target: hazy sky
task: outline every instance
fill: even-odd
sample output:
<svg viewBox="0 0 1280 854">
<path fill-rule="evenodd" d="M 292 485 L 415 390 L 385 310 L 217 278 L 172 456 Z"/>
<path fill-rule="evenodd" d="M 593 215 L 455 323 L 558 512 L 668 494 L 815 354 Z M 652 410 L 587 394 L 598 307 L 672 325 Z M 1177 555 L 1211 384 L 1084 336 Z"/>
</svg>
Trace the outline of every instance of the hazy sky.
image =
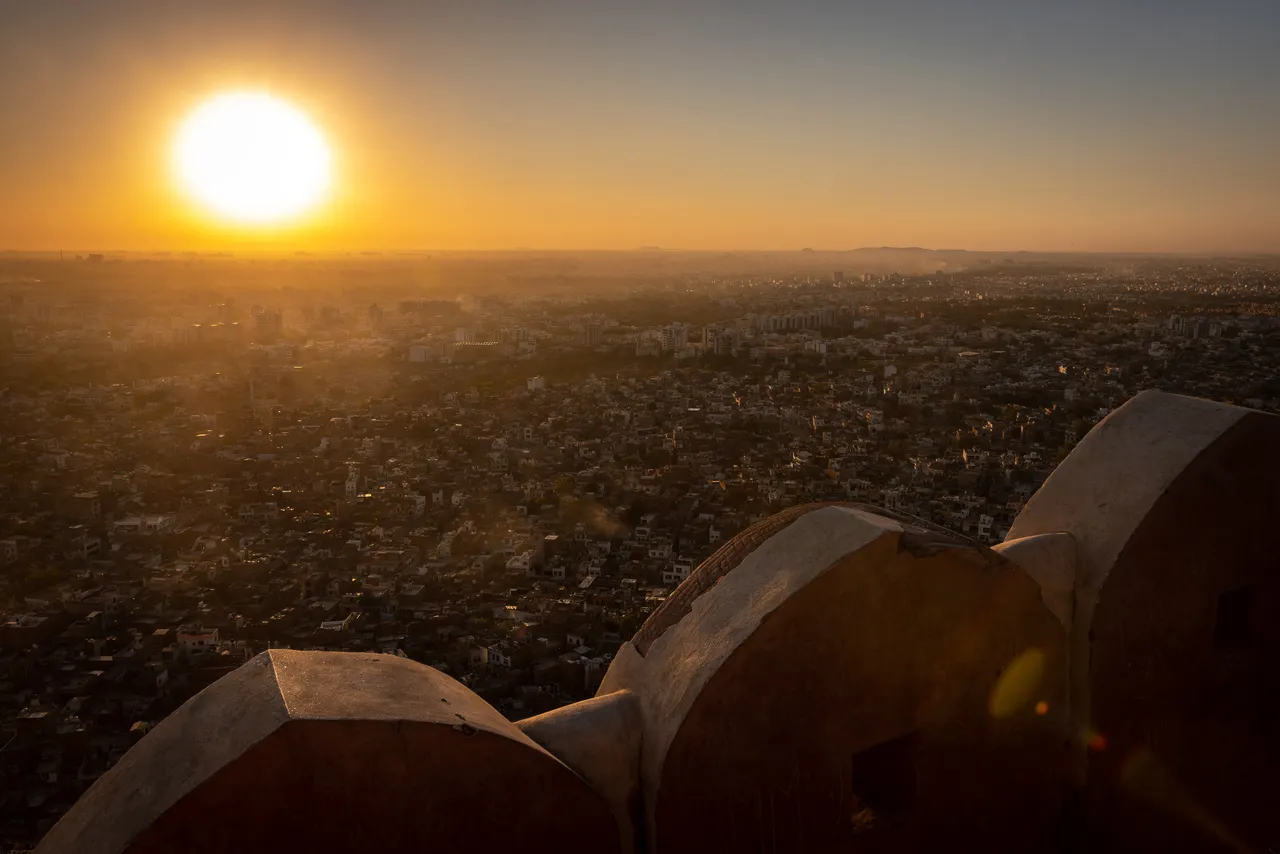
<svg viewBox="0 0 1280 854">
<path fill-rule="evenodd" d="M 402 0 L 0 0 L 0 248 L 163 249 L 250 245 L 346 248 L 842 248 L 888 244 L 944 248 L 1280 251 L 1280 0 L 886 0 L 879 2 L 588 0 Z M 261 233 L 220 226 L 176 193 L 167 166 L 176 123 L 205 97 L 235 89 L 267 89 L 308 111 L 334 144 L 338 168 L 336 195 L 318 215 L 296 227 Z"/>
</svg>

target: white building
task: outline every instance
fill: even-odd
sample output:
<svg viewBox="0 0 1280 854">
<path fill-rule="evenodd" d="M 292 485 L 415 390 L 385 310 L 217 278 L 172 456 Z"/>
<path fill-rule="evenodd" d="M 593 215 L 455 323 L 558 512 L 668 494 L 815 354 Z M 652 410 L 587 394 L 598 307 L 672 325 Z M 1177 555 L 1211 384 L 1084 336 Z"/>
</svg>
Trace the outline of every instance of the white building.
<svg viewBox="0 0 1280 854">
<path fill-rule="evenodd" d="M 113 528 L 117 533 L 126 534 L 149 534 L 160 533 L 171 529 L 176 523 L 176 516 L 172 514 L 150 514 L 138 516 L 127 516 L 115 522 Z"/>
<path fill-rule="evenodd" d="M 216 649 L 220 641 L 218 629 L 206 629 L 200 625 L 187 625 L 179 628 L 177 635 L 177 640 L 180 647 L 189 654 L 201 654 Z"/>
</svg>

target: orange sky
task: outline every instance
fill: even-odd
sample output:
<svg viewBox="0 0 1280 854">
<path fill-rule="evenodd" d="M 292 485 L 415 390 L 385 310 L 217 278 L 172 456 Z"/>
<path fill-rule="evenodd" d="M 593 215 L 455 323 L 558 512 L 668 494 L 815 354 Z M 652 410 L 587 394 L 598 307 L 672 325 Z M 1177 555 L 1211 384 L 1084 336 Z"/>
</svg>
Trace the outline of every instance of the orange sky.
<svg viewBox="0 0 1280 854">
<path fill-rule="evenodd" d="M 921 2 L 919 18 L 886 12 L 851 18 L 845 3 L 800 3 L 790 12 L 757 3 L 658 4 L 643 11 L 556 0 L 544 4 L 371 2 L 185 3 L 49 0 L 0 8 L 0 249 L 346 249 L 627 248 L 637 247 L 775 249 L 915 245 L 943 248 L 1280 251 L 1280 118 L 1274 93 L 1276 13 L 1254 4 L 1250 18 L 1202 14 L 1179 0 L 1155 21 L 1131 3 L 1085 4 L 1059 20 L 993 0 L 956 4 Z M 223 226 L 177 192 L 168 170 L 171 139 L 180 120 L 205 97 L 235 89 L 266 89 L 302 108 L 324 130 L 335 151 L 337 173 L 333 196 L 315 215 L 287 227 L 246 229 Z M 1198 60 L 1177 62 L 1180 47 Z"/>
</svg>

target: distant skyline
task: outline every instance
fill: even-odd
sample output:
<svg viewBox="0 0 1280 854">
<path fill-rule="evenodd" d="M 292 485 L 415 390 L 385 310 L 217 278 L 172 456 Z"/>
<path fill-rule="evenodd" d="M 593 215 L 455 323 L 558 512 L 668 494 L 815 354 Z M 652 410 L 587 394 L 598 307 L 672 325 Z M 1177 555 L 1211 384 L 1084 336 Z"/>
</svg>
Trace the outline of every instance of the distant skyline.
<svg viewBox="0 0 1280 854">
<path fill-rule="evenodd" d="M 43 0 L 0 5 L 0 250 L 163 250 L 632 249 L 650 244 L 672 249 L 783 250 L 899 246 L 1015 251 L 1280 253 L 1280 4 L 1270 0 L 1128 0 L 1033 3 L 999 0 L 586 2 L 251 0 Z M 265 90 L 299 107 L 321 127 L 333 149 L 336 172 L 331 199 L 313 215 L 287 227 L 226 227 L 178 193 L 168 166 L 173 137 L 184 116 L 214 94 Z"/>
</svg>

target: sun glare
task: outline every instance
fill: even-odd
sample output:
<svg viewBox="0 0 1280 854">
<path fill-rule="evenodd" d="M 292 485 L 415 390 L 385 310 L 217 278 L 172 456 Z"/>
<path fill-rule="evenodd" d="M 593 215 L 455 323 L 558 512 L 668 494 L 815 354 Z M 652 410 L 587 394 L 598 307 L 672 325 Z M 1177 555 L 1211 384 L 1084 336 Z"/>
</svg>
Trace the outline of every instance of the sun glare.
<svg viewBox="0 0 1280 854">
<path fill-rule="evenodd" d="M 303 113 L 285 101 L 264 93 L 230 93 L 217 96 L 200 105 L 181 125 L 174 145 L 174 166 L 179 183 L 187 193 L 219 215 L 244 223 L 272 223 L 296 217 L 316 205 L 327 193 L 331 179 L 331 152 L 321 132 Z"/>
</svg>

